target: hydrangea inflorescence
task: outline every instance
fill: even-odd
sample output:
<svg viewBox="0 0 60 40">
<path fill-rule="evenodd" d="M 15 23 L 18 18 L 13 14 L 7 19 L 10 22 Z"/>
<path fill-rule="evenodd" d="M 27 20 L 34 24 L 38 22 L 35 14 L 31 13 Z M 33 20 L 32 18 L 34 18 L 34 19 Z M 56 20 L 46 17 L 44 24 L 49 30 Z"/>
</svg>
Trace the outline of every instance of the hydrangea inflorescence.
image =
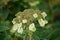
<svg viewBox="0 0 60 40">
<path fill-rule="evenodd" d="M 12 24 L 13 22 L 13 28 L 12 26 L 11 32 L 13 32 L 13 33 L 17 31 L 18 33 L 23 34 L 24 30 L 24 26 L 25 27 L 29 29 L 26 31 L 30 31 L 35 32 L 36 30 L 35 24 L 32 22 L 35 20 L 37 20 L 41 27 L 44 27 L 46 23 L 47 25 L 48 21 L 44 18 L 48 15 L 44 12 L 39 11 L 41 10 L 35 9 L 27 9 L 22 12 L 18 12 L 15 16 L 17 17 L 13 19 Z"/>
</svg>

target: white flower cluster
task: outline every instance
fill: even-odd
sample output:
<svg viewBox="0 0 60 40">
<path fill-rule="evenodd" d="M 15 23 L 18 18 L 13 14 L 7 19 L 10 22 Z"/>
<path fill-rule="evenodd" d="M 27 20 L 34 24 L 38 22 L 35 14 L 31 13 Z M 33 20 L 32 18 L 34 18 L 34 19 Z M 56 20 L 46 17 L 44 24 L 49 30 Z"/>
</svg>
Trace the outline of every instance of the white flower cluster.
<svg viewBox="0 0 60 40">
<path fill-rule="evenodd" d="M 30 31 L 35 32 L 36 30 L 35 24 L 33 22 L 34 20 L 38 20 L 39 23 L 41 27 L 44 27 L 46 23 L 47 25 L 48 21 L 44 18 L 48 15 L 44 12 L 40 13 L 42 12 L 39 10 L 29 9 L 27 9 L 22 12 L 18 12 L 15 16 L 17 17 L 13 19 L 12 23 L 14 24 L 11 30 L 11 32 L 14 32 L 12 33 L 17 32 L 19 32 L 17 33 L 23 34 L 24 30 L 23 27 L 28 26 L 29 30 L 26 31 Z"/>
<path fill-rule="evenodd" d="M 43 18 L 39 19 L 38 20 L 39 23 L 41 27 L 44 27 L 46 23 L 47 25 L 48 21 L 44 18 L 48 15 L 44 12 L 41 13 L 41 14 Z M 43 21 L 43 19 L 44 19 L 44 20 Z"/>
<path fill-rule="evenodd" d="M 20 24 L 17 23 L 15 25 L 14 23 L 12 30 L 11 28 L 11 32 L 13 32 L 13 33 L 17 31 L 18 33 L 22 34 L 23 32 L 22 23 L 18 23 Z"/>
<path fill-rule="evenodd" d="M 47 20 L 39 19 L 38 21 L 41 27 L 44 27 L 46 23 L 47 25 L 48 21 Z"/>
</svg>

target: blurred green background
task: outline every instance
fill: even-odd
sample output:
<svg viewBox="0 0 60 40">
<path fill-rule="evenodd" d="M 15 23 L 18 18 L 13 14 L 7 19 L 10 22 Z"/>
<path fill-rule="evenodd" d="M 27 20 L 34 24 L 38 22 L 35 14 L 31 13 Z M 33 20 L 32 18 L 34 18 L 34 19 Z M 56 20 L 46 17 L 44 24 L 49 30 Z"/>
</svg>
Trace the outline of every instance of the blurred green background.
<svg viewBox="0 0 60 40">
<path fill-rule="evenodd" d="M 49 22 L 46 27 L 46 28 L 39 27 L 41 28 L 37 27 L 37 31 L 35 32 L 33 36 L 34 40 L 60 40 L 60 0 L 0 0 L 0 40 L 23 40 L 23 38 L 14 36 L 15 35 L 11 35 L 9 30 L 10 30 L 13 24 L 12 23 L 13 18 L 14 18 L 16 13 L 20 11 L 24 11 L 25 9 L 34 8 L 38 9 L 42 11 L 45 11 L 46 12 L 48 16 L 46 18 Z M 34 6 L 31 6 L 29 3 L 31 2 L 32 3 L 36 1 L 40 1 L 38 2 L 40 3 Z M 37 26 L 39 25 L 37 24 L 36 24 Z"/>
</svg>

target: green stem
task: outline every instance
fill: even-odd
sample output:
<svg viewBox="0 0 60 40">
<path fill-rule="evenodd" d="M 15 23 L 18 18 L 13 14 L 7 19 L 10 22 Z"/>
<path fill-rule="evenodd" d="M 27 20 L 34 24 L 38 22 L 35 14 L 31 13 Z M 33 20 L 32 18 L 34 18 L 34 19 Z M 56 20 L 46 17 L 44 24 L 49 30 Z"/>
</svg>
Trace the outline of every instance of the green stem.
<svg viewBox="0 0 60 40">
<path fill-rule="evenodd" d="M 32 40 L 32 31 L 29 31 L 29 38 L 30 36 L 29 40 Z"/>
</svg>

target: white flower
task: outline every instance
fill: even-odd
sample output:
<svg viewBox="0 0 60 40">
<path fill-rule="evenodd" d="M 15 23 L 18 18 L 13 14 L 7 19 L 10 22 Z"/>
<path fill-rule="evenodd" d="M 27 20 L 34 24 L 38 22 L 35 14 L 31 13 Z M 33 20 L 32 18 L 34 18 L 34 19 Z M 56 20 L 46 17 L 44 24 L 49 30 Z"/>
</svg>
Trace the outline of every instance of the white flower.
<svg viewBox="0 0 60 40">
<path fill-rule="evenodd" d="M 33 2 L 29 2 L 29 3 L 31 6 L 35 6 L 40 3 L 39 1 L 35 1 Z"/>
<path fill-rule="evenodd" d="M 18 33 L 22 34 L 23 32 L 22 23 L 19 23 L 19 25 L 17 31 Z"/>
<path fill-rule="evenodd" d="M 45 25 L 46 24 L 49 22 L 47 20 L 43 20 L 45 21 Z"/>
<path fill-rule="evenodd" d="M 43 19 L 39 19 L 38 21 L 41 27 L 44 27 L 45 25 L 45 21 Z"/>
<path fill-rule="evenodd" d="M 45 12 L 42 12 L 41 14 L 44 19 L 47 15 Z"/>
<path fill-rule="evenodd" d="M 35 18 L 39 17 L 38 16 L 37 13 L 33 14 L 34 19 Z"/>
<path fill-rule="evenodd" d="M 19 23 L 18 26 L 19 28 L 22 27 L 22 23 Z"/>
<path fill-rule="evenodd" d="M 10 30 L 13 34 L 18 28 L 18 24 L 14 24 L 11 30 Z"/>
<path fill-rule="evenodd" d="M 21 21 L 23 22 L 21 23 L 27 23 L 27 19 L 25 19 Z"/>
<path fill-rule="evenodd" d="M 20 18 L 20 16 L 17 16 L 17 18 Z"/>
<path fill-rule="evenodd" d="M 22 23 L 18 23 L 20 24 L 17 23 L 15 24 L 14 24 L 11 30 L 12 34 L 13 33 L 19 28 L 22 27 Z"/>
<path fill-rule="evenodd" d="M 36 30 L 34 23 L 33 23 L 29 25 L 29 30 L 33 32 L 37 31 Z"/>
<path fill-rule="evenodd" d="M 39 23 L 41 27 L 44 27 L 46 23 L 47 25 L 48 21 L 47 20 L 43 20 L 42 18 L 38 20 Z"/>
<path fill-rule="evenodd" d="M 15 20 L 14 22 L 14 18 L 12 22 L 14 25 L 16 22 Z"/>
<path fill-rule="evenodd" d="M 18 28 L 17 32 L 21 34 L 23 33 L 23 28 L 21 27 L 22 28 Z"/>
</svg>

